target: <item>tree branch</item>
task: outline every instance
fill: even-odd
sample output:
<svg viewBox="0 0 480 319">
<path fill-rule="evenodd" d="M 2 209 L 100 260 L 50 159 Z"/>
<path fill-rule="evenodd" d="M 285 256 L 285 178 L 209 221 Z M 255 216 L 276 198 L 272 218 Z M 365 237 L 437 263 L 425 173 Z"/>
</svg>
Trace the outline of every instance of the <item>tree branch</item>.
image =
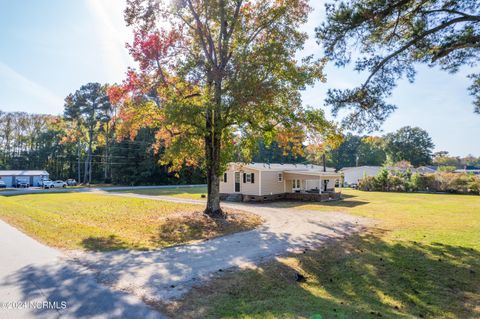
<svg viewBox="0 0 480 319">
<path fill-rule="evenodd" d="M 480 21 L 480 19 L 475 18 L 473 19 L 469 17 L 459 17 L 443 23 L 434 28 L 430 29 L 419 35 L 415 37 L 397 50 L 390 54 L 386 57 L 381 60 L 374 68 L 367 79 L 362 86 L 362 90 L 366 87 L 375 74 L 386 64 L 393 58 L 397 56 L 415 44 L 419 41 L 430 35 L 457 23 L 467 22 L 472 21 Z"/>
</svg>

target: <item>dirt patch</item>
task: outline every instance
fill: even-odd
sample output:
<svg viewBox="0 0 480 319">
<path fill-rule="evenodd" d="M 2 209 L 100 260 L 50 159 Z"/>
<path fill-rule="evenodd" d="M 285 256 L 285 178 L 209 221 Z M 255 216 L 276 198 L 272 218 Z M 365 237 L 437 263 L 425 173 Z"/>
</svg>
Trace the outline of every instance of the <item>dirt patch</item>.
<svg viewBox="0 0 480 319">
<path fill-rule="evenodd" d="M 151 242 L 160 247 L 167 247 L 177 245 L 180 243 L 190 243 L 196 241 L 209 239 L 234 233 L 253 229 L 260 225 L 263 221 L 261 217 L 254 214 L 228 208 L 225 212 L 227 217 L 224 219 L 219 219 L 211 218 L 200 212 L 196 212 L 189 214 L 179 214 L 175 216 L 166 218 L 164 223 L 159 227 L 157 235 L 151 238 Z"/>
</svg>

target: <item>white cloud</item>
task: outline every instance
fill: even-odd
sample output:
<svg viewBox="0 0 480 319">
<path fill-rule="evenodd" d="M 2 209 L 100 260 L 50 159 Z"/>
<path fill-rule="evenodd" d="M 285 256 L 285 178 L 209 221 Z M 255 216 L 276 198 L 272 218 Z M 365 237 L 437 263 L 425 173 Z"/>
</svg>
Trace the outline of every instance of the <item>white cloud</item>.
<svg viewBox="0 0 480 319">
<path fill-rule="evenodd" d="M 108 82 L 117 82 L 121 81 L 126 71 L 128 65 L 131 64 L 131 60 L 125 47 L 125 43 L 131 38 L 131 31 L 125 25 L 123 18 L 123 11 L 126 5 L 125 1 L 113 0 L 105 0 L 101 1 L 95 0 L 87 0 L 87 6 L 94 19 L 95 29 L 99 31 L 96 36 L 99 44 L 99 49 L 107 74 Z"/>
<path fill-rule="evenodd" d="M 50 111 L 55 111 L 62 107 L 64 103 L 62 98 L 58 96 L 45 87 L 29 79 L 7 65 L 1 62 L 0 63 L 0 83 L 4 89 L 18 92 L 14 101 L 6 99 L 4 95 L 0 95 L 0 107 L 2 110 L 17 111 L 27 111 L 35 105 L 24 105 L 27 103 L 32 103 L 29 101 L 35 101 L 36 105 L 41 105 L 46 106 L 42 109 Z"/>
</svg>

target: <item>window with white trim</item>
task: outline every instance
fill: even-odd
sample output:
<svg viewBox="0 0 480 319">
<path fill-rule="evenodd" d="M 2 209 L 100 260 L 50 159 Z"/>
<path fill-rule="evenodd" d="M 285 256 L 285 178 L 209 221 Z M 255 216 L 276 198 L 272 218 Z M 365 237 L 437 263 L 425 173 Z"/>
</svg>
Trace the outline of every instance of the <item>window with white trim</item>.
<svg viewBox="0 0 480 319">
<path fill-rule="evenodd" d="M 252 174 L 248 173 L 246 175 L 246 181 L 247 183 L 251 183 L 251 175 Z"/>
<path fill-rule="evenodd" d="M 283 180 L 283 173 L 278 173 L 278 182 L 282 182 Z"/>
</svg>

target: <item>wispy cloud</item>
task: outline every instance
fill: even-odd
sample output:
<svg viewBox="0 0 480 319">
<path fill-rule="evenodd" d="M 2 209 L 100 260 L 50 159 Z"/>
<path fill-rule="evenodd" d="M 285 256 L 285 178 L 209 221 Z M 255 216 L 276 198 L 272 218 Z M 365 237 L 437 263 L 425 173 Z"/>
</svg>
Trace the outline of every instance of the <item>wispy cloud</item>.
<svg viewBox="0 0 480 319">
<path fill-rule="evenodd" d="M 12 105 L 12 101 L 3 100 L 1 95 L 0 98 L 0 108 L 4 109 L 8 109 L 12 111 L 17 110 L 28 110 L 27 108 L 32 107 L 32 105 L 19 105 L 24 103 L 22 98 L 26 97 L 31 100 L 35 100 L 38 105 L 45 105 L 44 109 L 53 110 L 57 110 L 63 106 L 63 99 L 58 96 L 45 87 L 35 82 L 24 76 L 6 64 L 0 61 L 0 83 L 2 83 L 10 88 L 18 91 L 18 100 L 14 103 L 18 105 Z M 19 108 L 17 109 L 11 109 L 13 108 Z"/>
<path fill-rule="evenodd" d="M 97 39 L 100 45 L 99 51 L 102 57 L 108 76 L 110 82 L 117 82 L 121 80 L 125 72 L 127 67 L 131 61 L 124 44 L 131 38 L 131 31 L 125 25 L 123 19 L 123 11 L 126 5 L 125 1 L 113 0 L 105 0 L 101 1 L 95 0 L 88 0 L 87 5 L 95 22 L 95 29 L 98 30 Z"/>
</svg>

